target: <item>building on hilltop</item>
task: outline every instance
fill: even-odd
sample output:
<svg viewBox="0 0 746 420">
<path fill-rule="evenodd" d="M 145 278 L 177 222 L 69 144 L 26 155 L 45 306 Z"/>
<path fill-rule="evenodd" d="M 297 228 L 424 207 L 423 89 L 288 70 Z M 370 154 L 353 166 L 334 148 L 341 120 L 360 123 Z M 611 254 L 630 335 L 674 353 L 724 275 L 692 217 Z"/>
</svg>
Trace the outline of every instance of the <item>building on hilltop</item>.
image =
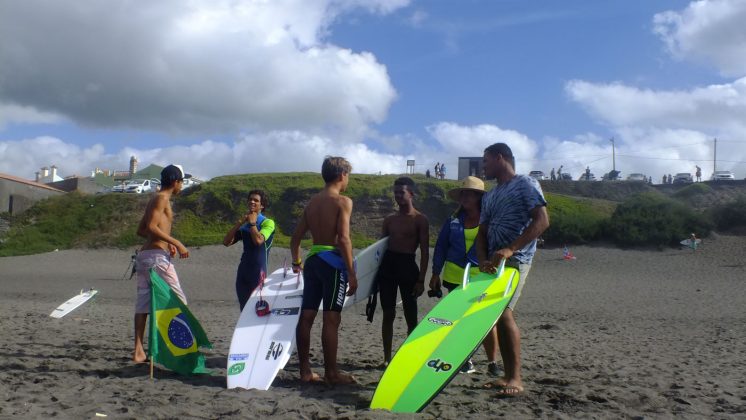
<svg viewBox="0 0 746 420">
<path fill-rule="evenodd" d="M 458 157 L 458 169 L 457 174 L 458 180 L 462 180 L 468 176 L 474 176 L 479 178 L 483 178 L 484 174 L 483 165 L 483 156 L 477 157 Z"/>
<path fill-rule="evenodd" d="M 57 172 L 58 168 L 56 165 L 52 165 L 51 168 L 46 167 L 42 167 L 40 171 L 35 173 L 35 181 L 42 184 L 46 184 L 63 180 L 63 178 L 59 176 Z"/>
<path fill-rule="evenodd" d="M 56 188 L 37 182 L 13 176 L 8 174 L 0 173 L 0 212 L 7 212 L 13 215 L 20 214 L 32 206 L 37 201 L 54 196 L 64 194 L 65 192 Z"/>
</svg>

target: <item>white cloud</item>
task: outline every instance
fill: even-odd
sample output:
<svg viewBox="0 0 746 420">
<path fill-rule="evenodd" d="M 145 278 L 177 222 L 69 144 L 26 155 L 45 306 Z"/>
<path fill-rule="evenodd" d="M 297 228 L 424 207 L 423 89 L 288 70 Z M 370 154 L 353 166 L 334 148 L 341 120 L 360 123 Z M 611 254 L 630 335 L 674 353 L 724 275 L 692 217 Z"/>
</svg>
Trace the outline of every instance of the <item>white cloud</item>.
<svg viewBox="0 0 746 420">
<path fill-rule="evenodd" d="M 29 0 L 21 2 L 0 2 L 0 101 L 40 112 L 62 115 L 81 125 L 115 128 L 119 127 L 182 133 L 237 133 L 242 131 L 301 130 L 311 133 L 337 133 L 336 138 L 358 138 L 369 124 L 383 121 L 396 94 L 385 68 L 371 53 L 355 52 L 325 41 L 328 25 L 342 13 L 359 7 L 373 13 L 389 13 L 409 3 L 403 0 L 357 1 L 312 0 L 244 1 L 227 0 L 134 2 L 82 0 L 72 3 Z"/>
<path fill-rule="evenodd" d="M 187 172 L 199 178 L 205 179 L 228 174 L 301 171 L 319 172 L 324 157 L 328 155 L 345 156 L 351 163 L 355 173 L 403 173 L 406 169 L 406 161 L 411 155 L 388 154 L 375 151 L 361 143 L 339 144 L 327 137 L 306 134 L 298 131 L 276 131 L 261 135 L 247 136 L 230 144 L 208 140 L 192 145 L 179 145 L 149 149 L 123 148 L 113 153 L 106 153 L 104 146 L 99 144 L 86 149 L 53 137 L 40 137 L 16 141 L 0 141 L 0 171 L 33 180 L 36 171 L 43 166 L 57 165 L 62 176 L 76 175 L 87 176 L 95 168 L 118 170 L 128 170 L 130 156 L 136 156 L 142 168 L 152 163 L 164 166 L 170 163 L 181 163 Z"/>
<path fill-rule="evenodd" d="M 465 126 L 450 122 L 441 122 L 428 127 L 428 131 L 436 140 L 444 152 L 440 154 L 441 162 L 445 161 L 448 167 L 453 171 L 450 176 L 454 177 L 459 157 L 475 157 L 482 156 L 485 148 L 494 143 L 501 142 L 509 145 L 516 159 L 516 168 L 519 173 L 528 173 L 539 148 L 536 142 L 519 132 L 512 130 L 506 130 L 494 125 L 486 124 L 471 126 Z"/>
<path fill-rule="evenodd" d="M 59 115 L 53 113 L 41 112 L 32 107 L 26 106 L 21 106 L 13 104 L 8 104 L 0 102 L 0 130 L 10 124 L 32 124 L 41 123 L 45 124 L 62 122 L 65 119 Z"/>
<path fill-rule="evenodd" d="M 659 35 L 674 56 L 680 58 L 693 60 L 717 66 L 723 74 L 738 77 L 746 75 L 746 23 L 746 3 L 742 0 L 704 0 L 691 2 L 687 8 L 682 11 L 668 11 L 654 15 L 654 32 Z"/>
<path fill-rule="evenodd" d="M 728 130 L 746 133 L 746 77 L 727 84 L 711 85 L 686 91 L 659 91 L 628 86 L 620 83 L 599 84 L 576 80 L 567 83 L 565 89 L 570 98 L 577 102 L 591 114 L 600 119 L 603 123 L 613 126 L 636 126 L 647 127 L 696 129 L 713 132 Z"/>
</svg>

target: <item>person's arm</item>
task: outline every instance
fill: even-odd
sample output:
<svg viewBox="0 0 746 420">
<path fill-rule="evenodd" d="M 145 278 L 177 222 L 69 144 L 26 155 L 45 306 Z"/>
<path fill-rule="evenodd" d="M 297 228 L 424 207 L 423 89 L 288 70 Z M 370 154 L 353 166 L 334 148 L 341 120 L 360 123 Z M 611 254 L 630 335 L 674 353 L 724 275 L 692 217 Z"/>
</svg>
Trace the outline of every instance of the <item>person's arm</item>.
<svg viewBox="0 0 746 420">
<path fill-rule="evenodd" d="M 271 219 L 265 218 L 261 225 L 251 230 L 252 232 L 252 239 L 255 245 L 260 245 L 265 243 L 267 239 L 272 235 L 275 229 L 275 222 Z M 253 233 L 254 230 L 258 231 L 255 237 Z"/>
<path fill-rule="evenodd" d="M 429 222 L 425 215 L 420 214 L 416 219 L 417 227 L 419 237 L 418 239 L 420 247 L 420 268 L 419 277 L 415 285 L 414 292 L 414 297 L 419 297 L 424 291 L 424 284 L 427 268 L 429 261 Z"/>
<path fill-rule="evenodd" d="M 540 205 L 533 208 L 530 212 L 532 220 L 528 226 L 524 230 L 521 235 L 505 248 L 496 251 L 491 258 L 492 265 L 497 266 L 501 260 L 510 258 L 514 252 L 523 248 L 532 241 L 539 237 L 549 226 L 549 216 L 545 205 Z"/>
<path fill-rule="evenodd" d="M 433 276 L 440 275 L 444 264 L 446 260 L 447 251 L 449 247 L 450 239 L 450 226 L 451 220 L 447 219 L 444 223 L 439 233 L 437 238 L 433 256 L 432 271 Z"/>
<path fill-rule="evenodd" d="M 236 243 L 240 238 L 240 234 L 239 230 L 245 221 L 245 214 L 244 217 L 238 220 L 226 234 L 223 240 L 224 246 L 228 247 Z"/>
<path fill-rule="evenodd" d="M 249 226 L 249 230 L 248 230 L 252 243 L 256 246 L 263 244 L 265 241 L 265 236 L 261 233 L 267 229 L 263 226 L 272 220 L 266 218 L 261 227 L 257 225 L 257 218 L 258 214 L 253 213 L 248 214 L 248 218 L 247 222 Z M 275 230 L 273 221 L 271 231 Z"/>
<path fill-rule="evenodd" d="M 357 289 L 357 280 L 353 262 L 352 251 L 352 245 L 350 237 L 350 221 L 353 204 L 351 199 L 347 197 L 341 197 L 340 202 L 340 210 L 338 214 L 337 225 L 337 245 L 347 269 L 348 279 L 348 288 L 347 295 L 350 296 L 354 294 Z"/>
<path fill-rule="evenodd" d="M 477 257 L 479 264 L 480 271 L 487 273 L 495 273 L 495 268 L 488 256 L 488 243 L 487 234 L 489 227 L 488 223 L 485 221 L 479 225 L 479 227 L 475 243 Z"/>
<path fill-rule="evenodd" d="M 300 255 L 300 244 L 302 239 L 308 230 L 308 226 L 305 219 L 306 215 L 305 210 L 304 210 L 303 214 L 299 220 L 294 232 L 291 238 L 290 247 L 291 252 L 292 268 L 294 273 L 298 273 L 302 268 L 302 261 Z"/>
<path fill-rule="evenodd" d="M 147 233 L 151 238 L 165 242 L 175 246 L 181 258 L 188 258 L 189 254 L 188 250 L 181 242 L 162 230 L 160 225 L 164 218 L 166 209 L 169 204 L 168 199 L 162 195 L 157 195 L 152 206 L 149 205 L 143 220 L 147 220 L 146 224 L 146 228 Z"/>
</svg>

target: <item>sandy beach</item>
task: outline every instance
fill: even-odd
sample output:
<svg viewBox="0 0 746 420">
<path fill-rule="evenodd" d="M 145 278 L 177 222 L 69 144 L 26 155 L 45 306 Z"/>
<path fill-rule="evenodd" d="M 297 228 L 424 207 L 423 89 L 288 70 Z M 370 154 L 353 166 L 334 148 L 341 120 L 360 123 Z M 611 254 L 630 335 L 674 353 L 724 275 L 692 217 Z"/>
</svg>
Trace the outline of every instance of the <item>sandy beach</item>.
<svg viewBox="0 0 746 420">
<path fill-rule="evenodd" d="M 133 250 L 70 250 L 30 256 L 0 258 L 1 309 L 0 418 L 94 418 L 98 412 L 112 418 L 459 418 L 746 418 L 746 267 L 746 237 L 718 236 L 708 239 L 700 250 L 625 250 L 600 246 L 573 247 L 577 261 L 562 260 L 562 249 L 542 249 L 538 253 L 515 314 L 523 335 L 523 370 L 526 394 L 519 398 L 501 400 L 479 387 L 489 381 L 482 349 L 475 354 L 476 374 L 459 374 L 421 414 L 401 416 L 368 408 L 381 372 L 380 310 L 372 324 L 365 321 L 363 303 L 343 313 L 339 354 L 340 365 L 358 379 L 359 385 L 347 387 L 302 386 L 299 382 L 295 355 L 268 391 L 225 389 L 225 360 L 238 313 L 233 281 L 241 249 L 218 246 L 191 248 L 191 259 L 175 262 L 191 307 L 207 332 L 215 348 L 205 351 L 213 376 L 183 377 L 157 368 L 155 381 L 149 379 L 147 366 L 131 364 L 135 280 L 123 280 Z M 99 296 L 61 320 L 48 317 L 54 308 L 84 288 L 98 288 Z M 312 361 L 323 374 L 319 323 L 313 330 Z M 395 348 L 405 339 L 405 325 L 399 308 L 395 332 Z M 277 268 L 288 254 L 287 250 L 273 249 L 271 268 Z M 425 296 L 419 299 L 421 317 L 437 302 Z"/>
</svg>

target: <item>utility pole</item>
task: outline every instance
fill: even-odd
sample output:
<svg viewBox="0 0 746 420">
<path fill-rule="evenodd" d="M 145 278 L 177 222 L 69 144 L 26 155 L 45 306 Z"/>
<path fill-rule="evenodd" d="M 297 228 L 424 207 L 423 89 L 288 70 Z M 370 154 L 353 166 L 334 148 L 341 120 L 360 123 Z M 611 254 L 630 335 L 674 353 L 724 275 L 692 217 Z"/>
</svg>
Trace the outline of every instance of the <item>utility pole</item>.
<svg viewBox="0 0 746 420">
<path fill-rule="evenodd" d="M 716 170 L 716 166 L 717 150 L 717 139 L 715 138 L 712 140 L 714 141 L 714 145 L 713 150 L 714 150 L 713 167 L 713 174 Z"/>
<path fill-rule="evenodd" d="M 612 164 L 613 166 L 612 168 L 615 172 L 615 140 L 613 136 L 610 140 L 610 141 L 612 144 Z"/>
</svg>

